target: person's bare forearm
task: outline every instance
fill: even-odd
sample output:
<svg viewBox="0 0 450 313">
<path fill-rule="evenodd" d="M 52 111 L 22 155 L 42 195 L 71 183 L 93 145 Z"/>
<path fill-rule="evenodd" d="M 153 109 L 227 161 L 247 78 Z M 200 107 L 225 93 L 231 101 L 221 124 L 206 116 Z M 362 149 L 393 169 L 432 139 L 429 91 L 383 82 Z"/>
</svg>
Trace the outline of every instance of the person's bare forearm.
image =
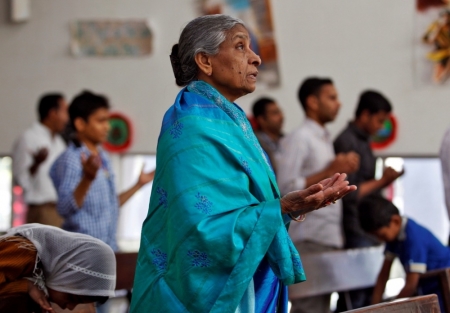
<svg viewBox="0 0 450 313">
<path fill-rule="evenodd" d="M 119 206 L 121 206 L 133 196 L 142 186 L 137 183 L 134 186 L 119 195 Z"/>
<path fill-rule="evenodd" d="M 83 205 L 86 195 L 89 189 L 92 182 L 93 181 L 89 179 L 84 176 L 83 177 L 75 190 L 73 194 L 75 201 L 79 208 Z"/>
<path fill-rule="evenodd" d="M 372 299 L 372 304 L 376 304 L 381 302 L 382 300 L 383 295 L 387 279 L 385 281 L 383 280 L 378 279 L 373 292 Z"/>
<path fill-rule="evenodd" d="M 413 288 L 409 286 L 405 286 L 396 297 L 397 298 L 401 298 L 410 297 L 414 295 L 416 288 Z"/>
<path fill-rule="evenodd" d="M 307 177 L 305 181 L 305 188 L 307 188 L 314 184 L 318 183 L 323 180 L 330 177 L 334 174 L 336 173 L 332 171 L 333 170 L 327 168 L 327 169 Z"/>
<path fill-rule="evenodd" d="M 384 187 L 386 183 L 382 179 L 378 180 L 373 179 L 362 183 L 358 186 L 358 198 L 360 199 Z"/>
<path fill-rule="evenodd" d="M 406 278 L 405 285 L 396 298 L 399 298 L 410 297 L 414 295 L 417 289 L 418 283 L 419 283 L 420 275 L 419 273 L 407 273 Z"/>
<path fill-rule="evenodd" d="M 376 304 L 381 302 L 385 288 L 387 282 L 389 278 L 391 265 L 392 265 L 392 261 L 388 260 L 385 260 L 378 276 L 377 279 L 372 296 L 372 304 Z"/>
</svg>

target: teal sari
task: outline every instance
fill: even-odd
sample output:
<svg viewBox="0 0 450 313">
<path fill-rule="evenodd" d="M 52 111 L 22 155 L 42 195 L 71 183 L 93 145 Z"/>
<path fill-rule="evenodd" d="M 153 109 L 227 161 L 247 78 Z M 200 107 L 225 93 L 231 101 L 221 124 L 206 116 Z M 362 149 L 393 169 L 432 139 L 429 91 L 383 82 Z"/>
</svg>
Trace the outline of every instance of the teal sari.
<svg viewBox="0 0 450 313">
<path fill-rule="evenodd" d="M 158 312 L 235 312 L 255 275 L 255 294 L 256 312 L 267 312 L 285 307 L 286 297 L 281 294 L 286 285 L 304 281 L 305 277 L 299 255 L 287 233 L 288 218 L 281 214 L 280 197 L 274 174 L 263 151 L 260 146 L 243 111 L 236 105 L 228 101 L 216 90 L 205 82 L 195 81 L 180 91 L 173 106 L 165 114 L 157 150 L 157 168 L 147 217 L 143 225 L 141 242 L 134 283 L 131 311 L 135 313 Z M 275 299 L 259 299 L 263 295 L 270 295 Z M 264 300 L 267 305 L 259 304 Z"/>
</svg>

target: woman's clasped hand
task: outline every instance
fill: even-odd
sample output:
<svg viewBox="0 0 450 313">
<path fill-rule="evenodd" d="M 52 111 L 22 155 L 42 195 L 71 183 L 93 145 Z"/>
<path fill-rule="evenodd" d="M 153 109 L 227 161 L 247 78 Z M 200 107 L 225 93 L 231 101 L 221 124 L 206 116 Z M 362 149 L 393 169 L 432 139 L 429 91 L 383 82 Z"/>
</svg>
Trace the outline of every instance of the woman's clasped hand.
<svg viewBox="0 0 450 313">
<path fill-rule="evenodd" d="M 358 188 L 353 185 L 349 185 L 349 183 L 346 179 L 347 175 L 344 173 L 336 173 L 330 178 L 328 178 L 303 190 L 294 191 L 287 194 L 281 198 L 281 205 L 282 213 L 290 213 L 300 215 L 322 208 L 340 199 L 349 193 L 356 190 Z"/>
</svg>

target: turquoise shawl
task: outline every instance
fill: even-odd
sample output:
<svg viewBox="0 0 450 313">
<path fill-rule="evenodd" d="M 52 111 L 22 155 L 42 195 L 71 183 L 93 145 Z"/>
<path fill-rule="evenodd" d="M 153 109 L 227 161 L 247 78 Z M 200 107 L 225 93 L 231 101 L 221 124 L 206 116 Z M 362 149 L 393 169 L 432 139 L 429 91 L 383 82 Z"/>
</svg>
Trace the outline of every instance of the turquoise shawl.
<svg viewBox="0 0 450 313">
<path fill-rule="evenodd" d="M 305 277 L 299 255 L 287 233 L 288 218 L 281 214 L 279 193 L 274 174 L 259 144 L 243 111 L 236 105 L 228 101 L 216 90 L 205 82 L 195 81 L 180 91 L 173 106 L 165 114 L 157 150 L 157 165 L 148 214 L 143 226 L 141 242 L 134 283 L 131 311 L 135 313 L 160 312 L 234 312 L 261 262 L 265 256 L 271 268 L 280 281 L 286 285 L 304 281 Z"/>
</svg>

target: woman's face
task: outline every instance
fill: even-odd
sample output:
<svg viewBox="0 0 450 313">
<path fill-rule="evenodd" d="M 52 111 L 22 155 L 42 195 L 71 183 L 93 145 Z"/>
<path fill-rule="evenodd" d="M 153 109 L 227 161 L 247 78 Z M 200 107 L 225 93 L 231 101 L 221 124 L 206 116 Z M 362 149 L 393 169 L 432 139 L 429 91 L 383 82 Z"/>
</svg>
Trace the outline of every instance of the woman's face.
<svg viewBox="0 0 450 313">
<path fill-rule="evenodd" d="M 224 42 L 220 45 L 218 54 L 211 57 L 211 72 L 209 76 L 209 83 L 213 85 L 222 95 L 232 102 L 238 98 L 254 91 L 258 72 L 257 68 L 261 63 L 260 57 L 253 52 L 250 47 L 250 39 L 249 34 L 245 27 L 238 24 L 229 31 Z"/>
<path fill-rule="evenodd" d="M 48 288 L 49 296 L 49 301 L 54 303 L 58 305 L 60 308 L 65 309 L 73 310 L 78 304 L 85 303 L 91 303 L 96 301 L 93 297 L 76 295 L 58 291 Z"/>
</svg>

